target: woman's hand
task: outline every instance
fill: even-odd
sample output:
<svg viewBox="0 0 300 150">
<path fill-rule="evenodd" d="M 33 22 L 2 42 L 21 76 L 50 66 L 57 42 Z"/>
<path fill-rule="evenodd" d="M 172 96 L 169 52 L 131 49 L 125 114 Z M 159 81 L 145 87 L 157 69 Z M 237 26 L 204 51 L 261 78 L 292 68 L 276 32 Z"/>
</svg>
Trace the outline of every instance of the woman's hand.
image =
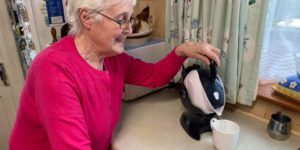
<svg viewBox="0 0 300 150">
<path fill-rule="evenodd" d="M 220 50 L 212 45 L 211 45 L 207 43 L 200 42 L 196 43 L 192 42 L 189 42 L 181 44 L 175 49 L 175 52 L 178 56 L 187 57 L 198 59 L 205 63 L 209 65 L 210 63 L 209 59 L 210 59 L 216 62 L 217 65 L 220 66 L 220 59 L 219 61 Z"/>
</svg>

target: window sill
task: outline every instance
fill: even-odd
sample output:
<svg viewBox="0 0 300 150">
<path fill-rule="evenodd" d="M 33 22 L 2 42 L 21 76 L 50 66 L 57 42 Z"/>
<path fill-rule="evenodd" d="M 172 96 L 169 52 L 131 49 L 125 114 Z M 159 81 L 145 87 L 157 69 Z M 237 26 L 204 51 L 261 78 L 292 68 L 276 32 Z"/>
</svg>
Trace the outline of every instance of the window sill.
<svg viewBox="0 0 300 150">
<path fill-rule="evenodd" d="M 288 109 L 293 110 L 299 112 L 300 112 L 300 103 L 292 100 L 290 100 L 280 95 L 274 93 L 274 90 L 272 88 L 272 83 L 269 83 L 265 84 L 260 84 L 258 90 L 257 98 L 263 100 L 265 100 L 276 104 L 287 108 Z"/>
</svg>

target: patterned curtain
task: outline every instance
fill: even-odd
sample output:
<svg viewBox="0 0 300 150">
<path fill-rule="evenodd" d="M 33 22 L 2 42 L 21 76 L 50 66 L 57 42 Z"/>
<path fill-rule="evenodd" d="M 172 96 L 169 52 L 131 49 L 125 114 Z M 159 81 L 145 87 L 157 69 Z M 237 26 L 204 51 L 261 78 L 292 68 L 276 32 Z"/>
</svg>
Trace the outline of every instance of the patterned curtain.
<svg viewBox="0 0 300 150">
<path fill-rule="evenodd" d="M 226 100 L 230 103 L 234 103 L 238 102 L 247 105 L 252 105 L 252 103 L 256 98 L 258 82 L 258 72 L 261 49 L 262 33 L 263 33 L 266 7 L 268 0 L 259 0 L 254 4 L 249 6 L 249 0 L 167 0 L 166 21 L 166 49 L 171 50 L 177 45 L 184 42 L 191 41 L 197 42 L 200 41 L 212 44 L 221 50 L 221 66 L 218 70 L 218 74 L 222 78 L 226 92 Z M 195 63 L 202 63 L 196 60 L 190 59 L 185 62 L 185 67 Z M 174 80 L 178 81 L 180 77 L 178 73 Z"/>
</svg>

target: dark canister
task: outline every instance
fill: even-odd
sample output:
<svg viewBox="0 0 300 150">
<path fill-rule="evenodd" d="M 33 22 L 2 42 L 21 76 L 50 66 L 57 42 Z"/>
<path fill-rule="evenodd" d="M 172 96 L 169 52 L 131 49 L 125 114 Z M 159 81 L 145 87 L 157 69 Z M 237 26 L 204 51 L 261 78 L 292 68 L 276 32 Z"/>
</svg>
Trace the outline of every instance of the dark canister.
<svg viewBox="0 0 300 150">
<path fill-rule="evenodd" d="M 280 112 L 276 112 L 278 113 L 272 114 L 272 115 L 268 125 L 268 129 L 267 130 L 269 135 L 274 139 L 282 141 L 286 140 L 290 135 L 291 131 L 291 118 L 286 115 L 285 115 Z"/>
</svg>

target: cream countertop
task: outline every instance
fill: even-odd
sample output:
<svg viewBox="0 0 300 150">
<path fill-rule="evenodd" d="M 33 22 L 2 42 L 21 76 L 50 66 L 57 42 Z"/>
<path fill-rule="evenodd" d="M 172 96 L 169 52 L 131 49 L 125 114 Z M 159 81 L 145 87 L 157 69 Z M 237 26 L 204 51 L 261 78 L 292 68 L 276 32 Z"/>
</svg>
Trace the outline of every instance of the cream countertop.
<svg viewBox="0 0 300 150">
<path fill-rule="evenodd" d="M 182 113 L 185 109 L 181 103 L 179 96 L 176 90 L 172 89 L 165 89 L 158 92 L 141 98 L 137 100 L 123 102 L 122 117 L 118 128 L 115 134 L 113 142 L 113 148 L 119 150 L 197 150 L 201 149 L 206 150 L 214 150 L 211 131 L 201 135 L 201 140 L 199 141 L 193 139 L 187 135 L 187 134 L 181 126 L 179 120 Z M 260 150 L 297 150 L 300 146 L 300 138 L 292 135 L 287 141 L 277 141 L 270 138 L 266 132 L 267 124 L 254 119 L 239 113 L 225 110 L 223 116 L 224 119 L 228 119 L 234 121 L 240 125 L 240 136 L 237 150 L 251 150 L 255 149 Z"/>
</svg>

